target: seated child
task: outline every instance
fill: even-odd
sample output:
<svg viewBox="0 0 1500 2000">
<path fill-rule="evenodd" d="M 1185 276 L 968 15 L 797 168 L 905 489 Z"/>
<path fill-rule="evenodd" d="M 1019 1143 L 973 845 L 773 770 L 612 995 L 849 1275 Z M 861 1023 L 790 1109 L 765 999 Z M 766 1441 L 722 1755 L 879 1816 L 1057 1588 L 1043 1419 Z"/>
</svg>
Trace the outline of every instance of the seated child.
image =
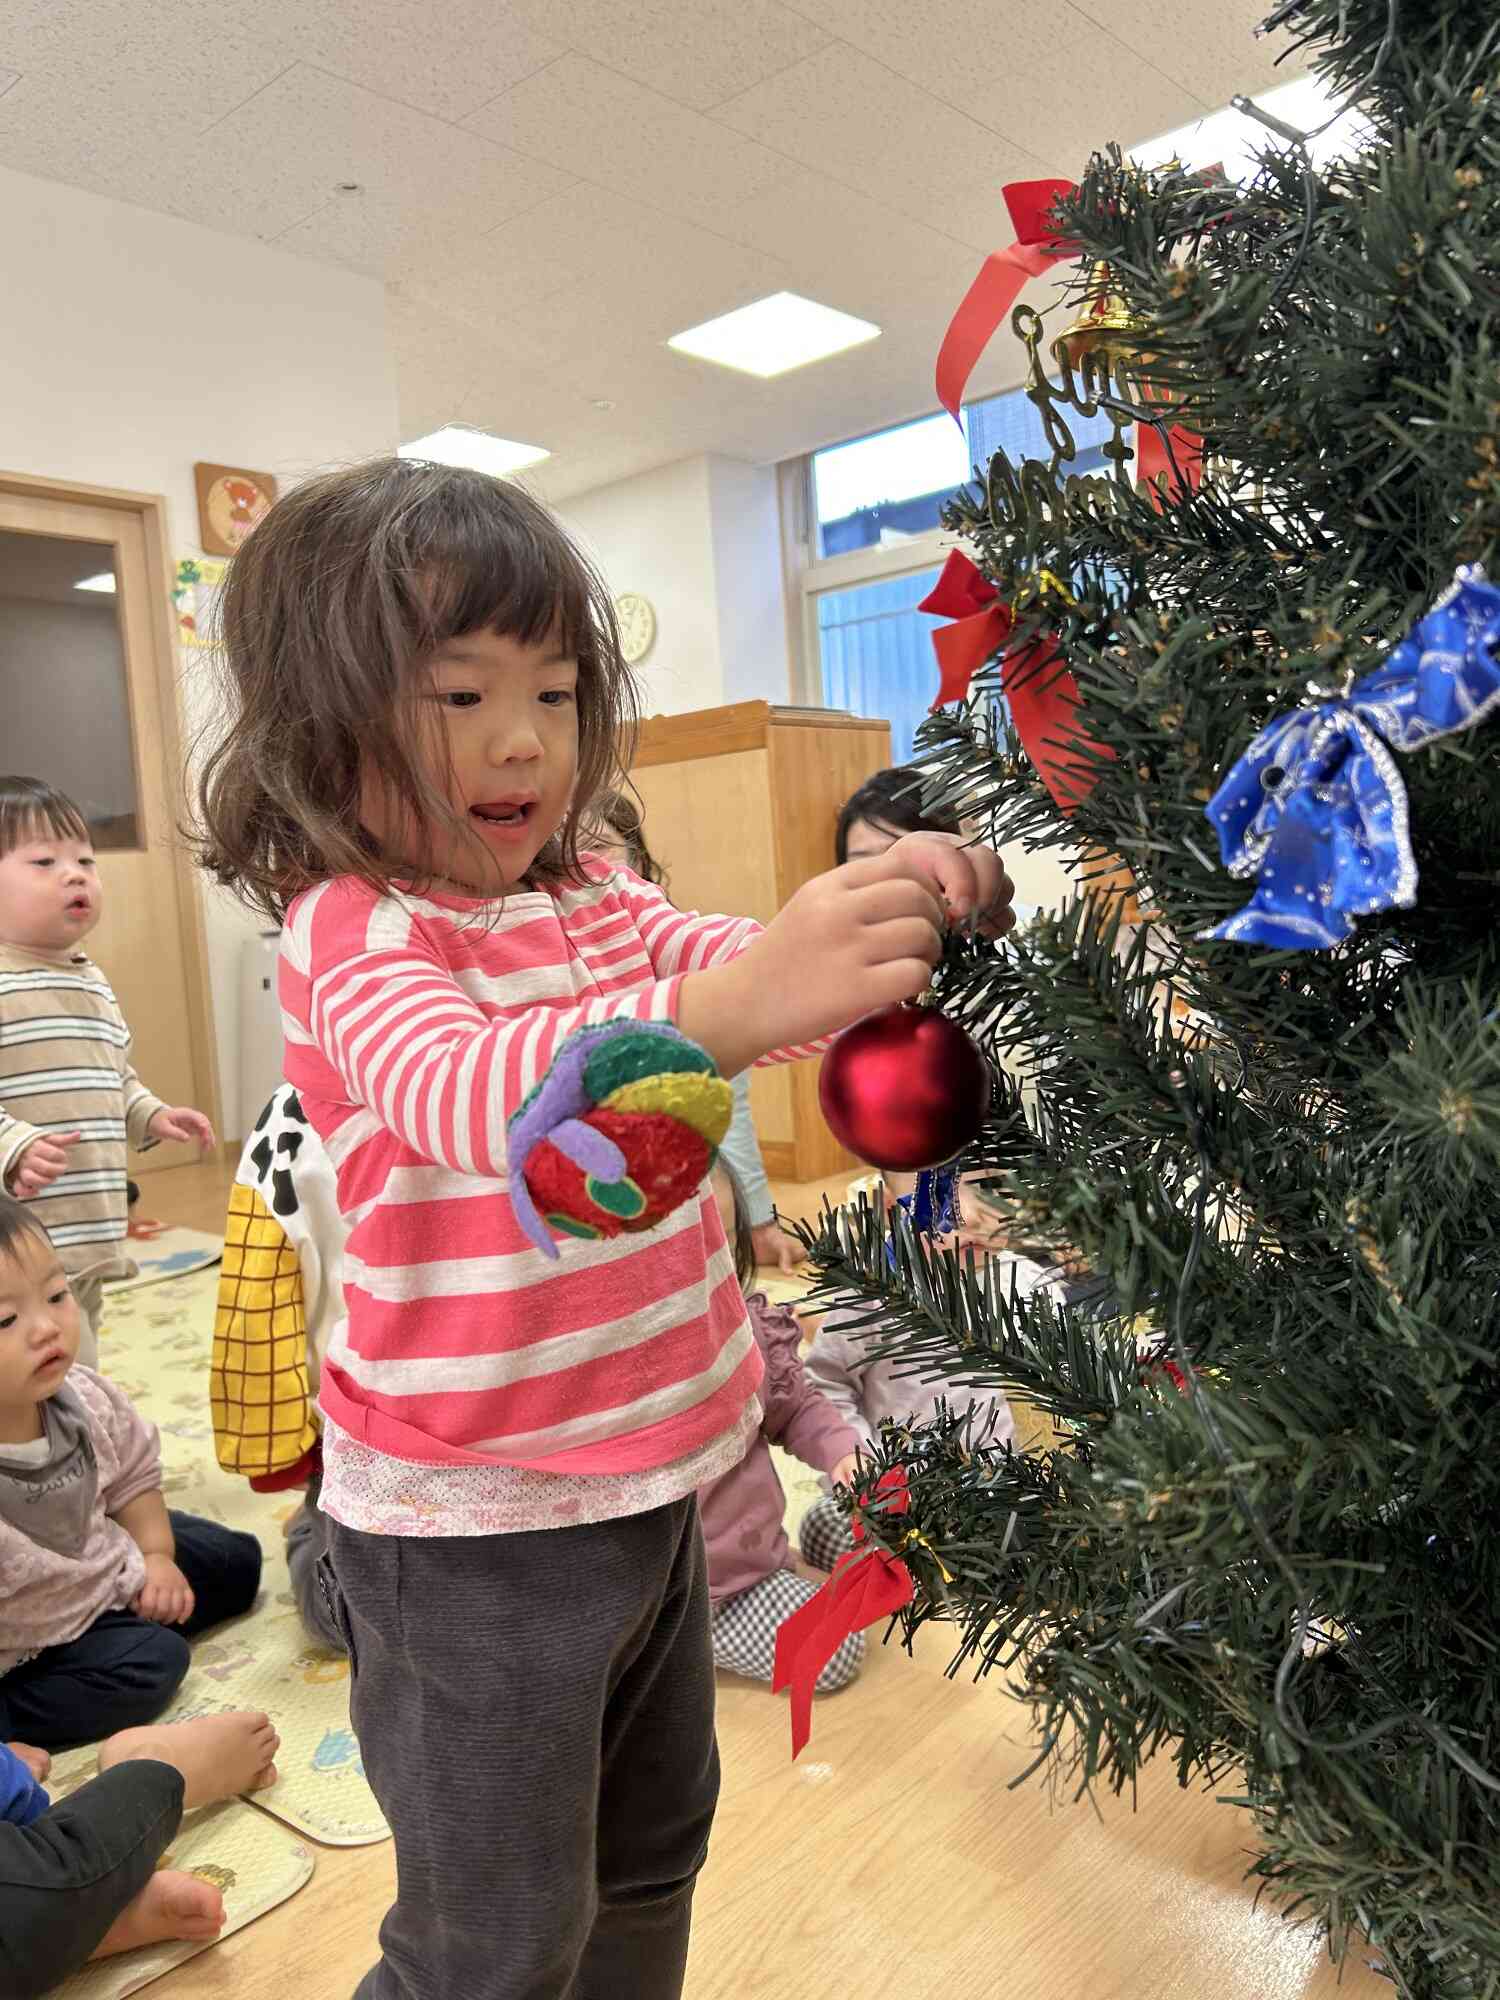
<svg viewBox="0 0 1500 2000">
<path fill-rule="evenodd" d="M 793 1571 L 784 1523 L 785 1498 L 768 1446 L 774 1442 L 838 1483 L 852 1480 L 859 1434 L 805 1380 L 800 1355 L 800 1327 L 790 1312 L 770 1306 L 754 1287 L 756 1268 L 746 1211 L 731 1172 L 720 1162 L 711 1177 L 766 1372 L 760 1392 L 764 1413 L 761 1428 L 739 1466 L 699 1489 L 698 1502 L 708 1557 L 714 1661 L 719 1668 L 766 1682 L 771 1681 L 776 1634 L 781 1623 L 815 1595 L 815 1587 Z M 835 1692 L 856 1678 L 864 1655 L 864 1634 L 857 1632 L 843 1642 L 816 1683 L 819 1692 Z"/>
<path fill-rule="evenodd" d="M 165 1707 L 188 1671 L 190 1637 L 253 1606 L 260 1579 L 261 1551 L 255 1538 L 165 1508 L 158 1437 L 117 1387 L 76 1361 L 81 1312 L 36 1209 L 0 1195 L 0 1671 L 0 1742 L 18 1739 L 51 1751 L 152 1721 Z"/>
<path fill-rule="evenodd" d="M 195 1875 L 156 1866 L 179 1828 L 183 1812 L 274 1784 L 279 1738 L 265 1714 L 240 1711 L 125 1731 L 100 1745 L 97 1776 L 54 1805 L 43 1788 L 52 1761 L 45 1752 L 24 1743 L 0 1744 L 0 1992 L 9 2000 L 40 2000 L 88 1963 L 166 1940 L 212 1941 L 225 1921 L 222 1893 Z"/>
<path fill-rule="evenodd" d="M 1014 1419 L 1003 1391 L 962 1385 L 945 1376 L 925 1377 L 913 1372 L 913 1361 L 900 1355 L 874 1360 L 870 1351 L 880 1345 L 882 1330 L 860 1311 L 835 1307 L 823 1317 L 805 1357 L 807 1380 L 855 1432 L 861 1447 L 872 1446 L 885 1419 L 918 1424 L 932 1420 L 940 1399 L 955 1413 L 968 1408 L 991 1420 L 989 1438 L 998 1445 L 1014 1438 Z M 1009 1251 L 979 1193 L 975 1176 L 961 1177 L 951 1196 L 944 1184 L 953 1176 L 924 1174 L 909 1206 L 917 1229 L 930 1230 L 944 1247 L 971 1248 L 982 1261 L 998 1267 L 998 1282 L 1025 1295 L 1060 1278 L 1061 1274 Z M 813 1505 L 804 1520 L 800 1537 L 801 1556 L 812 1566 L 829 1571 L 852 1546 L 848 1521 L 830 1494 Z"/>
<path fill-rule="evenodd" d="M 245 1475 L 258 1492 L 306 1487 L 303 1503 L 287 1527 L 287 1561 L 295 1601 L 308 1635 L 333 1652 L 346 1652 L 345 1641 L 318 1580 L 317 1564 L 327 1545 L 327 1526 L 318 1504 L 322 1481 L 321 1427 L 316 1405 L 321 1358 L 334 1326 L 343 1314 L 342 1257 L 347 1226 L 339 1210 L 333 1165 L 291 1085 L 282 1085 L 269 1100 L 245 1143 L 229 1199 L 210 1375 L 210 1396 L 218 1462 L 225 1470 Z"/>
</svg>

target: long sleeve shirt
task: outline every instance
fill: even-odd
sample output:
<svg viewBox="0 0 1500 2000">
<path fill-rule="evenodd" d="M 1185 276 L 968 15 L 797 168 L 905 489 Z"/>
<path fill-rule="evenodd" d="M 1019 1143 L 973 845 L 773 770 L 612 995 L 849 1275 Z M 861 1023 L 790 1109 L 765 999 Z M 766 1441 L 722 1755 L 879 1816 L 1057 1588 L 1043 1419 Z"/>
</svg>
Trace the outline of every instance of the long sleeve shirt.
<svg viewBox="0 0 1500 2000">
<path fill-rule="evenodd" d="M 704 1472 L 703 1450 L 722 1438 L 738 1449 L 762 1369 L 714 1202 L 707 1188 L 651 1230 L 594 1242 L 569 1241 L 553 1263 L 526 1239 L 509 1201 L 506 1126 L 572 1031 L 619 1019 L 675 1021 L 684 977 L 740 954 L 758 933 L 751 921 L 683 913 L 628 871 L 585 858 L 585 881 L 565 890 L 516 892 L 497 904 L 442 894 L 379 893 L 349 878 L 319 886 L 293 904 L 283 937 L 281 988 L 288 1077 L 333 1160 L 348 1235 L 344 1255 L 344 1315 L 329 1337 L 320 1400 L 328 1430 L 324 1505 L 341 1520 L 340 1487 L 368 1486 L 375 1469 L 347 1446 L 443 1471 L 510 1468 L 513 1489 L 535 1472 L 643 1482 L 668 1466 Z M 548 1525 L 505 1506 L 490 1476 L 485 1508 L 516 1525 Z"/>
<path fill-rule="evenodd" d="M 32 1200 L 69 1276 L 124 1276 L 135 1270 L 124 1249 L 127 1235 L 127 1144 L 147 1146 L 149 1121 L 165 1105 L 144 1086 L 130 1062 L 130 1034 L 113 993 L 99 968 L 82 953 L 46 953 L 0 944 L 0 1183 L 8 1184 L 22 1153 L 40 1135 L 76 1131 L 81 1136 L 69 1150 L 67 1170 Z"/>
</svg>

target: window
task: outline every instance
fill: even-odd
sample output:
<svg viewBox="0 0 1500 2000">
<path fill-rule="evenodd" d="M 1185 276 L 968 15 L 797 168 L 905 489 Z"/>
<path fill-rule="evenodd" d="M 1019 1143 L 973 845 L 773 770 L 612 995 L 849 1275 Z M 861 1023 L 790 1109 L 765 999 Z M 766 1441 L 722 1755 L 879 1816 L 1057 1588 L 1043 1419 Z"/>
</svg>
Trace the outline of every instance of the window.
<svg viewBox="0 0 1500 2000">
<path fill-rule="evenodd" d="M 805 697 L 825 705 L 891 721 L 894 760 L 910 759 L 916 727 L 929 709 L 937 683 L 929 633 L 938 622 L 915 608 L 936 580 L 949 544 L 940 527 L 941 511 L 956 490 L 1000 448 L 1014 460 L 1051 456 L 1039 414 L 1021 389 L 964 406 L 962 433 L 947 414 L 923 418 L 816 452 L 797 467 L 808 503 L 807 564 L 803 572 Z M 1078 474 L 1100 473 L 1108 467 L 1101 448 L 1112 431 L 1108 418 L 1083 419 L 1067 413 L 1078 454 L 1070 469 Z"/>
</svg>

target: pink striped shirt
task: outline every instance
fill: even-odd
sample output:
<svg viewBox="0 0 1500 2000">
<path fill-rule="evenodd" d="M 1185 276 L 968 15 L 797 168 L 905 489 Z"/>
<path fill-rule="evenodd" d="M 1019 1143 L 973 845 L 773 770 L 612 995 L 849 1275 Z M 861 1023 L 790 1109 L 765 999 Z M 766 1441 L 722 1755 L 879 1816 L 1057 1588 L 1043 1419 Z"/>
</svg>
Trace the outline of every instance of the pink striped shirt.
<svg viewBox="0 0 1500 2000">
<path fill-rule="evenodd" d="M 683 1460 L 741 1425 L 762 1371 L 716 1207 L 707 1191 L 649 1232 L 596 1242 L 567 1241 L 558 1262 L 547 1260 L 520 1232 L 506 1190 L 506 1123 L 573 1030 L 620 1018 L 675 1020 L 683 976 L 737 956 L 758 932 L 752 921 L 684 914 L 629 872 L 589 858 L 584 885 L 554 892 L 515 892 L 500 905 L 443 894 L 377 893 L 350 877 L 330 881 L 296 899 L 284 929 L 280 980 L 288 1076 L 333 1160 L 348 1234 L 344 1263 L 345 1315 L 330 1335 L 320 1395 L 327 1418 L 348 1437 L 391 1457 L 453 1467 L 495 1464 L 568 1474 L 630 1476 Z"/>
</svg>

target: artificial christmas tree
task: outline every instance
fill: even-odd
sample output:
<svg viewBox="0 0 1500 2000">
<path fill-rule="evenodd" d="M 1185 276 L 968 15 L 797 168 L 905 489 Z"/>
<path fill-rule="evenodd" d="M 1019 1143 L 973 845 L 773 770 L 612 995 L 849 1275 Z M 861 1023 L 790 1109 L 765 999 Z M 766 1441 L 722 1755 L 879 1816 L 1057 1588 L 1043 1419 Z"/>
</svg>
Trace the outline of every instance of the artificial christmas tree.
<svg viewBox="0 0 1500 2000">
<path fill-rule="evenodd" d="M 1019 257 L 1063 274 L 1067 318 L 1110 287 L 1109 375 L 1045 384 L 1052 362 L 1036 315 L 1016 313 L 1055 450 L 1051 463 L 982 466 L 949 515 L 982 574 L 954 614 L 988 620 L 990 658 L 921 744 L 928 797 L 996 839 L 1086 856 L 1083 872 L 1132 870 L 1137 902 L 1087 890 L 1001 953 L 959 942 L 939 978 L 941 1005 L 1028 1086 L 1006 1088 L 968 1162 L 1020 1242 L 1066 1245 L 1108 1285 L 1108 1311 L 1066 1312 L 863 1208 L 828 1217 L 814 1244 L 826 1289 L 864 1298 L 886 1344 L 925 1369 L 1008 1386 L 1052 1420 L 1052 1448 L 1014 1457 L 957 1421 L 885 1435 L 859 1511 L 873 1547 L 906 1566 L 916 1592 L 902 1619 L 958 1621 L 960 1665 L 1002 1672 L 1035 1708 L 1042 1762 L 1120 1789 L 1157 1752 L 1252 1814 L 1257 1873 L 1292 1913 L 1322 1919 L 1336 1954 L 1365 1940 L 1411 2000 L 1500 1995 L 1500 734 L 1497 596 L 1470 570 L 1500 555 L 1500 18 L 1493 0 L 1294 0 L 1274 18 L 1372 122 L 1362 153 L 1314 173 L 1305 147 L 1273 140 L 1251 185 L 1098 156 Z M 1066 413 L 1100 395 L 1119 427 L 1108 475 L 1070 478 Z M 972 321 L 947 356 L 946 395 L 983 338 Z M 1004 713 L 1029 670 L 1036 678 L 1024 742 Z"/>
</svg>

